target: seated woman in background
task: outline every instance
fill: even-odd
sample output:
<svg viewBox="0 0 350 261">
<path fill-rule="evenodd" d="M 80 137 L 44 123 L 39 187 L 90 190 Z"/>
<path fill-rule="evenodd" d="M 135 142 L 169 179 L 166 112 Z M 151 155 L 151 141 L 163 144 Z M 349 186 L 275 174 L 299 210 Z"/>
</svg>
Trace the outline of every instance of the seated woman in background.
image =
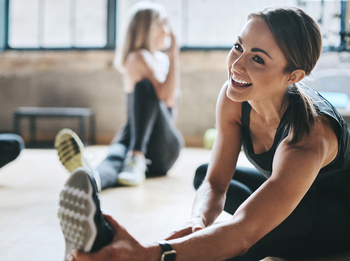
<svg viewBox="0 0 350 261">
<path fill-rule="evenodd" d="M 350 140 L 348 127 L 335 108 L 315 91 L 299 82 L 312 71 L 321 53 L 322 47 L 320 31 L 316 22 L 302 10 L 296 7 L 274 7 L 250 14 L 227 58 L 228 81 L 222 86 L 217 105 L 217 122 L 218 134 L 214 144 L 209 166 L 202 166 L 197 171 L 194 185 L 198 188 L 193 207 L 192 216 L 189 222 L 162 242 L 145 245 L 138 242 L 109 215 L 102 216 L 97 204 L 86 204 L 90 207 L 96 206 L 100 217 L 106 219 L 114 233 L 114 241 L 94 253 L 84 253 L 84 249 L 74 250 L 69 256 L 69 260 L 129 260 L 160 261 L 206 260 L 257 261 L 269 256 L 299 258 L 329 255 L 347 250 L 350 243 Z M 242 144 L 246 155 L 258 170 L 235 168 Z M 215 224 L 215 220 L 224 209 L 233 215 L 230 221 Z M 77 175 L 76 180 L 84 180 Z M 97 231 L 103 231 L 96 225 Z M 91 240 L 98 241 L 98 236 Z"/>
<path fill-rule="evenodd" d="M 146 176 L 163 176 L 172 167 L 178 157 L 183 144 L 182 136 L 175 126 L 175 117 L 180 89 L 179 84 L 179 49 L 170 27 L 165 10 L 160 4 L 140 2 L 134 5 L 129 11 L 125 30 L 117 49 L 116 63 L 123 76 L 123 87 L 127 100 L 127 121 L 125 125 L 116 135 L 110 145 L 107 157 L 96 169 L 91 169 L 98 186 L 99 190 L 118 185 L 134 186 L 142 183 Z M 55 143 L 60 160 L 70 173 L 79 167 L 89 167 L 83 156 L 83 144 L 73 131 L 65 129 L 58 133 Z M 149 167 L 145 166 L 149 161 Z"/>
</svg>

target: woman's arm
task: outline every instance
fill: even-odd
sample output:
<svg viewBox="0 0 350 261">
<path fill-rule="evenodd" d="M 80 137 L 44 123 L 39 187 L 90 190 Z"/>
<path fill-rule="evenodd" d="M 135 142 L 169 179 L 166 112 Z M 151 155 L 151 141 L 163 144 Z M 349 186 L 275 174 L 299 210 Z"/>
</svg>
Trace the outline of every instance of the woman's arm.
<svg viewBox="0 0 350 261">
<path fill-rule="evenodd" d="M 240 153 L 242 140 L 241 127 L 241 108 L 242 104 L 234 102 L 227 98 L 226 93 L 227 83 L 225 83 L 221 89 L 218 99 L 216 111 L 217 127 L 218 132 L 213 145 L 209 166 L 206 177 L 196 194 L 193 205 L 191 218 L 182 229 L 174 232 L 168 239 L 172 239 L 185 236 L 205 227 L 212 225 L 223 209 L 226 197 L 226 192 L 234 173 L 239 153 Z"/>
<path fill-rule="evenodd" d="M 160 100 L 162 100 L 166 103 L 168 107 L 174 107 L 177 102 L 177 95 L 180 88 L 180 67 L 179 56 L 180 50 L 177 44 L 176 39 L 174 35 L 171 30 L 171 45 L 169 49 L 166 53 L 169 58 L 169 71 L 167 75 L 166 79 L 161 86 L 156 87 L 156 91 L 158 96 Z"/>
<path fill-rule="evenodd" d="M 227 190 L 235 170 L 237 161 L 241 148 L 242 141 L 241 124 L 241 108 L 242 104 L 234 102 L 227 98 L 226 93 L 226 82 L 220 92 L 217 104 L 216 114 L 217 124 L 217 136 L 214 143 L 211 155 L 211 157 L 206 177 L 196 195 L 193 207 L 192 218 L 201 218 L 205 226 L 211 225 L 222 211 L 225 202 Z"/>
</svg>

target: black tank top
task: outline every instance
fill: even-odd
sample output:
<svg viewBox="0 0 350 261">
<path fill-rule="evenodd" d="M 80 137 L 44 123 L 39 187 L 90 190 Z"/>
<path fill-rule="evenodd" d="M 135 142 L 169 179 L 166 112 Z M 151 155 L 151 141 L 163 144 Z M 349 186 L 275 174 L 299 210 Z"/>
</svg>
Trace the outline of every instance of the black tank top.
<svg viewBox="0 0 350 261">
<path fill-rule="evenodd" d="M 311 98 L 319 114 L 325 115 L 333 122 L 336 129 L 335 131 L 338 138 L 338 152 L 336 158 L 326 166 L 321 169 L 312 186 L 312 188 L 332 190 L 334 189 L 350 191 L 350 137 L 348 127 L 346 123 L 336 109 L 325 99 L 317 92 L 301 83 L 299 83 L 299 87 L 303 89 L 306 94 Z M 266 152 L 259 154 L 255 154 L 254 151 L 249 129 L 251 107 L 248 102 L 243 102 L 242 107 L 242 121 L 243 143 L 243 149 L 249 161 L 267 178 L 271 177 L 273 159 L 277 148 L 283 139 L 285 139 L 289 131 L 289 120 L 290 108 L 288 107 L 283 115 L 276 132 L 272 147 Z"/>
</svg>

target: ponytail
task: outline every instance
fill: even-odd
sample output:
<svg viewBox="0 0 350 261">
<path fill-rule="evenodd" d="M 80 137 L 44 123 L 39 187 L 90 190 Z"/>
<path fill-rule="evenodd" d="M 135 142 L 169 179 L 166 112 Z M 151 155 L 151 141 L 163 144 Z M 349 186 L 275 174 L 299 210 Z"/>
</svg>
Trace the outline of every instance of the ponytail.
<svg viewBox="0 0 350 261">
<path fill-rule="evenodd" d="M 294 144 L 301 140 L 304 134 L 309 134 L 312 127 L 316 120 L 317 116 L 319 116 L 318 112 L 309 96 L 296 84 L 293 84 L 288 87 L 287 92 L 287 98 L 289 102 L 290 110 L 290 120 L 289 118 L 290 126 L 290 130 L 288 144 Z"/>
</svg>

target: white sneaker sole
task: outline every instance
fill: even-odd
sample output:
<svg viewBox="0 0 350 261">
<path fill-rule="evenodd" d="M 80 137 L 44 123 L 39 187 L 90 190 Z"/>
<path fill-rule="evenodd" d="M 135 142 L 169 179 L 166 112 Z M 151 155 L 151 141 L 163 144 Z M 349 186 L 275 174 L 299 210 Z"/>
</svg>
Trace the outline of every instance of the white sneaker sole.
<svg viewBox="0 0 350 261">
<path fill-rule="evenodd" d="M 96 211 L 96 206 L 92 198 L 93 188 L 87 173 L 83 170 L 77 169 L 67 181 L 63 190 L 61 191 L 60 196 L 58 216 L 60 221 L 61 228 L 65 238 L 66 248 L 65 261 L 67 256 L 74 248 L 85 252 L 90 252 L 97 235 L 97 228 L 94 219 Z"/>
<path fill-rule="evenodd" d="M 86 161 L 83 154 L 84 145 L 78 136 L 75 132 L 69 129 L 62 129 L 56 136 L 55 143 L 55 147 L 58 153 L 59 159 L 62 164 L 67 170 L 71 174 L 76 168 L 83 167 L 89 169 L 92 173 L 94 177 L 99 191 L 101 191 L 101 182 L 99 174 L 92 168 L 89 165 Z"/>
<path fill-rule="evenodd" d="M 56 135 L 55 144 L 59 158 L 62 164 L 70 173 L 77 168 L 82 167 L 88 167 L 84 159 L 83 154 L 84 145 L 76 133 L 69 129 L 63 129 Z"/>
</svg>

